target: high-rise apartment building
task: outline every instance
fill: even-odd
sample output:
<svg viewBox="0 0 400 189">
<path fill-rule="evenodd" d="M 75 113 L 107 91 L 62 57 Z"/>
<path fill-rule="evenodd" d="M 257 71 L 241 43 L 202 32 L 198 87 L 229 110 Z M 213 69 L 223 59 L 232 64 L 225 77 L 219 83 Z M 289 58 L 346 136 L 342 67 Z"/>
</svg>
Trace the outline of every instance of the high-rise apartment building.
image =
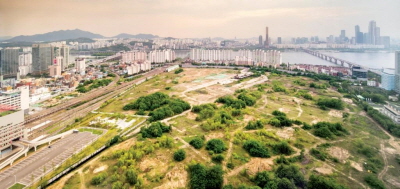
<svg viewBox="0 0 400 189">
<path fill-rule="evenodd" d="M 260 35 L 259 38 L 259 46 L 262 47 L 263 45 L 262 35 Z"/>
<path fill-rule="evenodd" d="M 396 51 L 395 54 L 395 91 L 398 93 L 400 93 L 400 51 Z"/>
<path fill-rule="evenodd" d="M 63 70 L 65 70 L 68 66 L 70 62 L 69 57 L 70 52 L 69 51 L 69 46 L 68 46 L 64 44 L 60 47 L 60 54 L 57 56 L 62 56 L 63 58 L 61 63 L 60 63 L 62 71 Z"/>
<path fill-rule="evenodd" d="M 6 77 L 16 76 L 18 71 L 19 63 L 19 48 L 6 48 L 0 50 L 0 75 L 2 75 Z"/>
<path fill-rule="evenodd" d="M 364 42 L 363 43 L 364 39 L 363 41 L 364 36 L 363 32 L 360 31 L 360 29 L 359 25 L 356 25 L 355 28 L 355 40 L 356 44 L 363 44 Z"/>
<path fill-rule="evenodd" d="M 281 37 L 278 37 L 277 39 L 277 43 L 280 44 L 282 44 L 282 40 Z"/>
<path fill-rule="evenodd" d="M 268 27 L 266 27 L 266 32 L 265 43 L 265 47 L 268 48 L 269 46 L 269 34 Z"/>
</svg>

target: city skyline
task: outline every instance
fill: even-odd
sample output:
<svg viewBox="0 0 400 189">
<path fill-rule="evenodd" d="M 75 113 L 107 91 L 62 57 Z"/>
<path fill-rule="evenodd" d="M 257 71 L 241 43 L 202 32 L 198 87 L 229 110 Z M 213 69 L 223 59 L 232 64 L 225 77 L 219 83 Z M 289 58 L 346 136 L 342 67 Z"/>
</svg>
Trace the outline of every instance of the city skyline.
<svg viewBox="0 0 400 189">
<path fill-rule="evenodd" d="M 382 29 L 381 35 L 399 38 L 400 25 L 394 24 L 400 15 L 396 8 L 400 5 L 398 1 L 377 2 L 353 1 L 302 1 L 286 0 L 282 2 L 256 0 L 252 1 L 192 1 L 188 2 L 174 1 L 133 1 L 121 0 L 117 2 L 105 0 L 99 1 L 88 0 L 83 2 L 72 0 L 58 2 L 45 0 L 33 1 L 10 1 L 0 0 L 0 36 L 7 36 L 30 35 L 77 28 L 110 37 L 122 33 L 150 33 L 164 37 L 193 38 L 217 37 L 230 38 L 253 38 L 263 34 L 263 28 L 270 27 L 269 36 L 273 38 L 279 37 L 318 36 L 324 37 L 335 34 L 339 31 L 344 29 L 349 33 L 353 33 L 355 25 L 359 25 L 362 31 L 367 31 L 369 21 L 375 20 Z"/>
</svg>

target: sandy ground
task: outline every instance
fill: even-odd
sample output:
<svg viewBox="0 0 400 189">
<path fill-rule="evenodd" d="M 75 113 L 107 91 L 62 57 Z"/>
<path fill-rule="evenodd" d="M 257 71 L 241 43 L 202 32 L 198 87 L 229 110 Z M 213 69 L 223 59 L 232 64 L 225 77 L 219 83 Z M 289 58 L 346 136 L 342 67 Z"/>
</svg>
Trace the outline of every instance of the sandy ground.
<svg viewBox="0 0 400 189">
<path fill-rule="evenodd" d="M 184 165 L 177 165 L 179 166 L 175 166 L 168 172 L 167 173 L 163 179 L 165 183 L 155 188 L 156 189 L 165 189 L 184 188 L 187 184 L 187 179 L 188 175 L 186 170 L 185 169 Z"/>
<path fill-rule="evenodd" d="M 359 163 L 352 161 L 350 161 L 350 165 L 357 170 L 361 172 L 363 171 L 363 166 Z"/>
<path fill-rule="evenodd" d="M 330 167 L 323 165 L 325 166 L 321 167 L 315 168 L 315 172 L 316 170 L 317 172 L 325 175 L 329 175 L 333 173 L 333 171 Z"/>
<path fill-rule="evenodd" d="M 344 161 L 348 159 L 350 155 L 348 151 L 342 148 L 334 146 L 335 147 L 332 147 L 328 149 L 328 153 L 332 156 L 336 158 L 341 162 L 346 162 Z"/>
<path fill-rule="evenodd" d="M 94 174 L 105 170 L 109 167 L 106 165 L 101 166 L 99 167 L 94 169 L 93 172 Z"/>
<path fill-rule="evenodd" d="M 290 139 L 292 136 L 293 138 L 294 130 L 292 127 L 284 127 L 284 128 L 277 131 L 276 134 L 278 136 L 284 139 Z"/>
<path fill-rule="evenodd" d="M 343 117 L 343 113 L 341 111 L 335 110 L 330 110 L 329 115 L 333 117 L 338 117 L 339 118 Z"/>
</svg>

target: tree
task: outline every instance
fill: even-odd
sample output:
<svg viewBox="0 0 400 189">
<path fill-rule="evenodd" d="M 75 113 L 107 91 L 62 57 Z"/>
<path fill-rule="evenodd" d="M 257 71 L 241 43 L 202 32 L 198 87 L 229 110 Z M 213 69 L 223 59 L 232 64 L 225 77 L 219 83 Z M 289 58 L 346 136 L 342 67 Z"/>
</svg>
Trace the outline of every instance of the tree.
<svg viewBox="0 0 400 189">
<path fill-rule="evenodd" d="M 344 186 L 339 184 L 334 180 L 330 178 L 322 176 L 312 175 L 311 175 L 308 182 L 307 187 L 309 189 L 322 189 L 320 188 L 329 189 L 345 189 L 348 188 Z"/>
<path fill-rule="evenodd" d="M 224 156 L 220 154 L 218 154 L 213 156 L 212 157 L 212 161 L 217 162 L 215 163 L 220 163 L 224 160 Z"/>
<path fill-rule="evenodd" d="M 273 180 L 273 175 L 270 173 L 266 171 L 260 171 L 262 172 L 257 172 L 255 176 L 252 181 L 258 186 L 262 187 L 263 189 L 267 184 L 267 183 Z"/>
<path fill-rule="evenodd" d="M 304 188 L 306 184 L 306 182 L 303 175 L 300 171 L 298 167 L 294 165 L 280 165 L 275 172 L 275 175 L 280 178 L 286 178 L 290 180 L 293 180 L 295 185 L 299 187 Z"/>
<path fill-rule="evenodd" d="M 365 182 L 370 186 L 375 189 L 385 189 L 385 187 L 384 183 L 380 180 L 374 175 L 372 174 L 368 174 L 368 175 L 364 177 Z"/>
<path fill-rule="evenodd" d="M 204 140 L 202 138 L 198 137 L 197 137 L 193 139 L 188 143 L 191 145 L 195 148 L 198 149 L 202 148 L 204 145 Z"/>
<path fill-rule="evenodd" d="M 274 145 L 273 144 L 273 149 L 276 154 L 278 154 L 291 155 L 294 151 L 286 141 L 283 141 L 278 143 Z"/>
<path fill-rule="evenodd" d="M 270 157 L 270 155 L 268 149 L 257 141 L 253 140 L 248 140 L 244 143 L 243 147 L 251 156 L 256 157 Z"/>
<path fill-rule="evenodd" d="M 214 151 L 212 152 L 219 154 L 217 153 L 221 153 L 227 149 L 224 142 L 220 139 L 212 139 L 208 141 L 206 145 L 206 150 L 207 150 Z"/>
<path fill-rule="evenodd" d="M 183 161 L 186 157 L 186 152 L 182 149 L 178 149 L 180 150 L 175 151 L 173 156 L 174 160 L 180 162 L 178 161 Z"/>
<path fill-rule="evenodd" d="M 125 175 L 127 180 L 130 185 L 135 185 L 137 182 L 137 175 L 135 171 L 131 169 L 130 169 L 126 171 Z"/>
</svg>

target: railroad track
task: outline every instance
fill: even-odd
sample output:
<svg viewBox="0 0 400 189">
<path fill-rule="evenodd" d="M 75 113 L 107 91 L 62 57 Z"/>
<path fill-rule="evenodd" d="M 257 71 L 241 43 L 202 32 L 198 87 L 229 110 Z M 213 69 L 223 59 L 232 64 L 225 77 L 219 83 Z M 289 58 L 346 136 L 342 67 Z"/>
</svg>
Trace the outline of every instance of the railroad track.
<svg viewBox="0 0 400 189">
<path fill-rule="evenodd" d="M 97 98 L 93 98 L 87 102 L 81 105 L 74 108 L 67 110 L 64 105 L 63 108 L 58 108 L 58 114 L 53 113 L 41 116 L 36 120 L 44 118 L 47 120 L 51 120 L 51 122 L 43 126 L 39 129 L 32 131 L 29 138 L 34 138 L 46 133 L 46 129 L 49 127 L 58 127 L 57 130 L 54 134 L 58 133 L 74 122 L 77 117 L 83 117 L 93 110 L 98 108 L 106 101 L 116 96 L 122 92 L 139 83 L 144 82 L 146 78 L 151 77 L 158 74 L 162 72 L 163 68 L 158 68 L 146 73 L 142 75 L 145 76 L 120 85 L 115 85 L 111 86 L 107 92 L 102 93 L 101 96 L 97 96 L 93 95 L 89 96 L 91 97 L 95 96 Z M 61 110 L 66 110 L 65 112 L 61 112 Z"/>
</svg>

